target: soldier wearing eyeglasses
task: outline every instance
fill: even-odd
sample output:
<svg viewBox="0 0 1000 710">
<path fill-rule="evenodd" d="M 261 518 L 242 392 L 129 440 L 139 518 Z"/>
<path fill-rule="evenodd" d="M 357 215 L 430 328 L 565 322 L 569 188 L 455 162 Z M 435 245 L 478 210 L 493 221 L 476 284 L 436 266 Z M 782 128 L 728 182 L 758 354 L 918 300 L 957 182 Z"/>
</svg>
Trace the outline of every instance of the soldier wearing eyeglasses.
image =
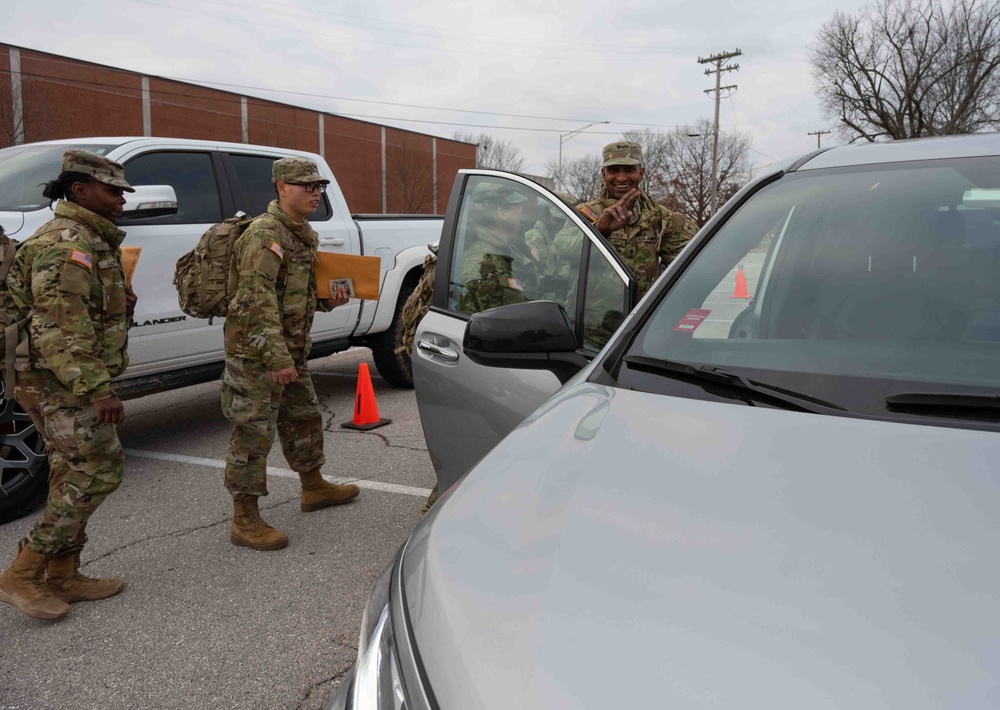
<svg viewBox="0 0 1000 710">
<path fill-rule="evenodd" d="M 231 544 L 259 550 L 274 550 L 287 546 L 289 537 L 261 520 L 257 498 L 267 495 L 265 463 L 277 431 L 289 467 L 298 472 L 302 483 L 301 511 L 308 512 L 347 502 L 359 495 L 357 485 L 333 485 L 323 480 L 323 419 L 306 360 L 311 346 L 310 331 L 316 309 L 328 311 L 349 301 L 345 288 L 337 288 L 330 299 L 319 301 L 313 265 L 319 238 L 305 218 L 317 210 L 329 180 L 321 175 L 314 161 L 298 157 L 275 160 L 271 174 L 277 195 L 264 214 L 256 218 L 236 242 L 229 279 L 230 304 L 225 324 L 226 367 L 223 377 L 222 412 L 235 425 L 226 459 L 225 485 L 234 499 L 234 516 L 231 528 Z"/>
</svg>

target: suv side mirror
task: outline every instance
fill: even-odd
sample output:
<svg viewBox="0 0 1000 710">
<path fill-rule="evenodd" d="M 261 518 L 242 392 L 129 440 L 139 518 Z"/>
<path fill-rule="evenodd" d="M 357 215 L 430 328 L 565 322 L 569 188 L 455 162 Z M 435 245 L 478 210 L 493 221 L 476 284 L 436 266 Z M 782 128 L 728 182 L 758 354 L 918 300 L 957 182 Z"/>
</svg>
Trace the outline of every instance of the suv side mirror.
<svg viewBox="0 0 1000 710">
<path fill-rule="evenodd" d="M 484 366 L 510 368 L 550 370 L 564 384 L 589 362 L 577 352 L 579 345 L 567 313 L 561 305 L 551 301 L 534 301 L 502 306 L 472 315 L 463 339 L 463 352 L 474 362 Z"/>
<path fill-rule="evenodd" d="M 131 219 L 139 219 L 166 216 L 176 214 L 178 207 L 176 194 L 172 185 L 139 185 L 134 187 L 135 193 L 126 193 L 126 202 L 122 216 Z"/>
</svg>

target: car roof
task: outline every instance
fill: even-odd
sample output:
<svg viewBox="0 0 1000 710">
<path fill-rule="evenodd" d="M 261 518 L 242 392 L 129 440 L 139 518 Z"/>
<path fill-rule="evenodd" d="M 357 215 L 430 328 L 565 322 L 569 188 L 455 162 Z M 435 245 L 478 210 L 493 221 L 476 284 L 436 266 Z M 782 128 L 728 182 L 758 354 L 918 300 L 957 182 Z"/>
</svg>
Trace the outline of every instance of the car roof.
<svg viewBox="0 0 1000 710">
<path fill-rule="evenodd" d="M 815 153 L 794 169 L 798 171 L 887 163 L 1000 155 L 1000 133 L 986 133 L 912 139 L 874 143 L 868 142 L 835 147 Z"/>
</svg>

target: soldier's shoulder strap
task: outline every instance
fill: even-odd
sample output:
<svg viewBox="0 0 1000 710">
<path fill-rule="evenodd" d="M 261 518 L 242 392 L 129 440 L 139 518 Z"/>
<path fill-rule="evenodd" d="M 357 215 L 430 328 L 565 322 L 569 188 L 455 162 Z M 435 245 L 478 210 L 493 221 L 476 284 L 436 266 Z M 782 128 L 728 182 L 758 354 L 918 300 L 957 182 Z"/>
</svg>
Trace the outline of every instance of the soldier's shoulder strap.
<svg viewBox="0 0 1000 710">
<path fill-rule="evenodd" d="M 603 210 L 600 201 L 590 201 L 592 202 L 582 203 L 577 205 L 577 210 L 581 213 L 592 223 L 596 223 L 600 216 L 600 214 Z"/>
</svg>

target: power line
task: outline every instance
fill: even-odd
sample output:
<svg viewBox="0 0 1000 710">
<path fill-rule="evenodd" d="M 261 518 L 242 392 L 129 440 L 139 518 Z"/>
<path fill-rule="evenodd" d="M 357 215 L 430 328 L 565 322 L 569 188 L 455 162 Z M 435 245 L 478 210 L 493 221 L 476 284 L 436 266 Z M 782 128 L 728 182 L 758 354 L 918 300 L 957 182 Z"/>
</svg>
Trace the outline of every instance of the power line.
<svg viewBox="0 0 1000 710">
<path fill-rule="evenodd" d="M 406 108 L 412 108 L 503 117 L 572 122 L 595 122 L 583 119 L 515 114 L 468 109 L 460 109 L 346 97 L 318 93 L 294 91 L 263 86 L 220 82 L 210 80 L 171 76 L 163 76 L 158 78 L 199 86 L 208 85 L 278 93 L 315 98 L 338 100 Z M 653 124 L 618 121 L 609 121 L 617 125 L 668 128 L 686 128 L 688 124 Z M 67 66 L 78 66 L 82 60 L 62 59 L 55 57 L 39 57 L 32 60 Z M 22 72 L 23 76 L 58 79 L 63 78 Z M 449 125 L 467 125 L 471 127 L 493 127 L 475 124 L 455 123 Z M 95 82 L 79 81 L 85 83 L 110 86 L 114 85 Z M 392 118 L 391 120 L 405 121 L 416 119 Z M 220 98 L 213 100 L 226 101 Z M 0 70 L 1 74 L 7 70 Z"/>
<path fill-rule="evenodd" d="M 644 54 L 633 54 L 626 49 L 620 52 L 616 51 L 612 56 L 598 56 L 569 49 L 564 53 L 549 53 L 549 56 L 570 59 L 576 62 L 587 61 L 605 64 L 609 62 L 661 61 L 665 52 L 648 52 Z M 457 49 L 449 49 L 420 45 L 410 45 L 359 37 L 349 34 L 338 34 L 339 37 L 362 43 L 396 47 L 418 51 L 441 52 L 452 54 L 461 54 L 487 57 L 496 60 L 497 52 L 480 52 Z M 255 21 L 243 16 L 228 15 L 210 12 L 202 8 L 198 13 L 232 22 L 263 27 L 274 30 L 274 23 Z M 184 11 L 176 6 L 150 0 L 129 0 L 133 2 L 158 7 L 178 12 Z M 533 49 L 533 45 L 525 45 L 522 49 Z M 299 27 L 289 28 L 301 32 Z M 650 58 L 646 60 L 642 59 L 646 54 Z M 506 58 L 517 55 L 506 54 Z"/>
<path fill-rule="evenodd" d="M 286 104 L 278 104 L 302 110 L 314 110 L 336 116 L 351 118 L 393 121 L 476 128 L 533 132 L 564 133 L 566 128 L 552 128 L 509 126 L 499 126 L 466 122 L 396 117 L 356 113 L 325 111 L 293 106 Z M 123 88 L 119 85 L 90 80 L 67 80 L 62 77 L 21 71 L 21 76 L 59 83 L 66 86 L 85 85 L 98 87 Z M 168 96 L 207 100 L 225 104 L 239 104 L 242 98 L 235 95 L 207 98 L 193 96 L 189 93 L 160 89 L 156 92 Z M 687 124 L 642 124 L 627 122 L 609 121 L 617 125 L 628 126 L 632 125 L 647 126 L 656 126 L 662 128 L 684 128 Z M 490 115 L 506 115 L 471 110 L 467 111 L 456 109 L 436 109 Z M 54 63 L 78 66 L 78 62 L 42 59 Z M 130 89 L 133 94 L 119 94 L 136 98 L 140 89 Z M 594 131 L 595 134 L 618 135 L 621 131 L 601 132 Z M 406 107 L 406 104 L 395 104 L 391 102 L 378 102 L 386 105 Z M 155 77 L 173 81 L 182 82 L 185 80 L 167 77 Z M 268 99 L 259 97 L 249 97 L 253 100 L 268 101 Z M 0 70 L 0 74 L 11 74 L 10 70 Z M 193 84 L 188 84 L 196 88 L 211 88 Z M 259 89 L 264 87 L 243 86 L 243 88 Z M 419 107 L 434 111 L 434 107 Z M 561 120 L 577 121 L 580 119 L 556 119 Z"/>
</svg>

